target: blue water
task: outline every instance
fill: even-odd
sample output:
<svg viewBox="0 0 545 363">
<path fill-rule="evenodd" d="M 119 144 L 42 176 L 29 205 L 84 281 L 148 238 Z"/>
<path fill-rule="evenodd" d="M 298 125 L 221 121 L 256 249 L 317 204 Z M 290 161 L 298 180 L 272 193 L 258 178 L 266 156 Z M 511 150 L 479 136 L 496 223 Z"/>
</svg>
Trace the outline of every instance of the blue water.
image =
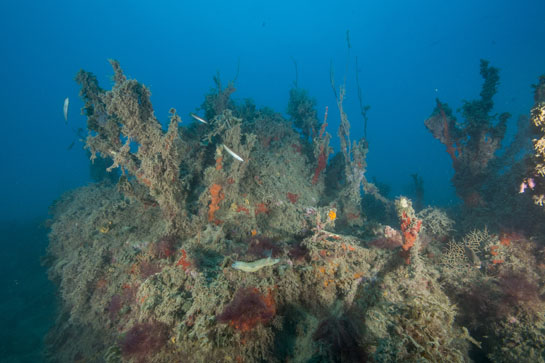
<svg viewBox="0 0 545 363">
<path fill-rule="evenodd" d="M 114 58 L 120 61 L 125 73 L 150 87 L 157 118 L 166 124 L 169 108 L 175 107 L 186 125 L 191 121 L 188 115 L 202 103 L 204 94 L 213 86 L 212 76 L 218 71 L 225 82 L 235 77 L 239 66 L 234 99 L 253 98 L 258 106 L 268 106 L 285 114 L 290 89 L 295 78 L 294 59 L 298 66 L 298 84 L 316 98 L 320 115 L 329 106 L 328 131 L 336 136 L 339 118 L 330 82 L 330 63 L 334 66 L 337 85 L 346 75 L 347 89 L 345 109 L 352 124 L 351 137 L 358 140 L 363 133 L 355 80 L 357 56 L 364 103 L 370 105 L 368 128 L 369 153 L 367 178 L 390 184 L 393 195 L 410 192 L 412 181 L 410 174 L 417 173 L 423 177 L 427 204 L 446 205 L 457 201 L 450 180 L 453 172 L 450 159 L 443 146 L 425 128 L 423 122 L 433 110 L 436 96 L 456 109 L 462 105 L 462 100 L 476 98 L 480 90 L 479 59 L 484 58 L 500 69 L 501 82 L 495 100 L 495 112 L 509 112 L 514 115 L 509 124 L 508 134 L 513 134 L 517 115 L 527 114 L 533 103 L 531 84 L 545 71 L 545 4 L 544 0 L 511 1 L 507 0 L 471 1 L 273 1 L 51 1 L 5 0 L 0 3 L 0 104 L 1 108 L 0 161 L 2 168 L 0 221 L 14 228 L 5 228 L 0 241 L 7 257 L 28 254 L 26 275 L 35 272 L 37 281 L 42 278 L 37 259 L 43 253 L 45 229 L 39 229 L 37 220 L 46 219 L 48 206 L 65 191 L 90 182 L 87 157 L 75 132 L 86 125 L 79 111 L 82 105 L 73 77 L 80 68 L 96 73 L 102 86 L 110 88 L 112 71 L 106 59 Z M 37 232 L 24 234 L 28 240 L 15 243 L 25 222 Z M 68 122 L 63 121 L 62 106 L 66 96 L 70 99 Z M 4 269 L 7 285 L 16 280 L 14 269 Z M 347 52 L 347 30 L 352 48 Z M 338 142 L 335 136 L 332 143 L 338 150 Z"/>
</svg>

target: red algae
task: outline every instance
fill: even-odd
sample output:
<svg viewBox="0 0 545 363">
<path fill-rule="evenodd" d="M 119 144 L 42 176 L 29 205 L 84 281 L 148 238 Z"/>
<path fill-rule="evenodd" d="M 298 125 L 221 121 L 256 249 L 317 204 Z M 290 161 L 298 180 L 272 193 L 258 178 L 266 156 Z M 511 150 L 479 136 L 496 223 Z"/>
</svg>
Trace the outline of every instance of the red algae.
<svg viewBox="0 0 545 363">
<path fill-rule="evenodd" d="M 154 322 L 138 323 L 129 330 L 122 339 L 120 343 L 121 351 L 124 358 L 135 358 L 139 361 L 145 361 L 144 359 L 158 352 L 167 342 L 169 329 L 167 325 L 161 322 L 152 321 Z"/>
<path fill-rule="evenodd" d="M 222 323 L 227 323 L 236 329 L 244 332 L 252 329 L 259 324 L 264 324 L 270 321 L 276 315 L 276 307 L 271 292 L 266 296 L 260 293 L 258 289 L 249 287 L 250 288 L 242 288 L 237 291 L 232 301 L 225 308 L 222 313 L 217 316 L 217 320 Z"/>
</svg>

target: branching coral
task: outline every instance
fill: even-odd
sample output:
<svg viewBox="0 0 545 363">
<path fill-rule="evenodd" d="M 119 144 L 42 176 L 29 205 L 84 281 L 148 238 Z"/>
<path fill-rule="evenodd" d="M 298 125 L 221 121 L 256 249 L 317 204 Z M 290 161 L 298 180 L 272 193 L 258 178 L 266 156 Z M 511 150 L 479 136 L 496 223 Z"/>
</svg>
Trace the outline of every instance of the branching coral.
<svg viewBox="0 0 545 363">
<path fill-rule="evenodd" d="M 440 239 L 445 238 L 449 233 L 453 231 L 454 221 L 448 217 L 446 213 L 440 209 L 431 207 L 429 207 L 422 210 L 417 214 L 418 218 L 422 220 L 422 226 L 425 231 L 430 234 Z"/>
<path fill-rule="evenodd" d="M 368 150 L 366 140 L 363 138 L 358 141 L 351 142 L 350 137 L 350 123 L 344 110 L 343 105 L 345 94 L 345 85 L 340 86 L 339 93 L 337 94 L 333 78 L 331 84 L 335 94 L 340 115 L 341 121 L 338 131 L 340 142 L 342 157 L 342 162 L 344 166 L 344 183 L 341 187 L 338 199 L 340 206 L 343 222 L 351 226 L 356 225 L 360 226 L 364 223 L 361 208 L 361 190 L 362 184 L 366 191 L 369 184 L 365 178 L 366 156 Z"/>
<path fill-rule="evenodd" d="M 312 135 L 316 134 L 317 130 L 320 129 L 320 124 L 317 117 L 316 106 L 316 100 L 309 97 L 307 90 L 300 88 L 291 88 L 287 113 L 291 118 L 295 126 L 300 129 L 306 139 L 307 138 Z"/>
<path fill-rule="evenodd" d="M 437 105 L 433 113 L 425 122 L 426 127 L 432 132 L 433 136 L 439 140 L 447 147 L 447 151 L 453 161 L 455 174 L 452 180 L 458 194 L 463 200 L 466 206 L 473 207 L 480 205 L 484 202 L 481 195 L 483 185 L 490 173 L 489 162 L 495 157 L 495 153 L 501 145 L 506 129 L 506 124 L 510 115 L 506 113 L 501 114 L 497 121 L 491 113 L 493 106 L 493 97 L 496 93 L 499 80 L 499 72 L 497 68 L 489 66 L 489 62 L 481 59 L 480 72 L 484 80 L 479 100 L 465 101 L 461 110 L 465 121 L 459 125 L 447 104 L 442 103 L 437 99 Z"/>
<path fill-rule="evenodd" d="M 341 120 L 338 131 L 342 159 L 334 159 L 338 162 L 341 160 L 344 166 L 344 183 L 341 187 L 338 199 L 340 209 L 343 222 L 350 226 L 363 226 L 364 218 L 361 208 L 361 191 L 362 187 L 365 192 L 372 195 L 378 200 L 385 204 L 389 204 L 386 200 L 379 192 L 375 185 L 368 182 L 365 176 L 366 166 L 366 155 L 368 151 L 368 146 L 366 138 L 362 138 L 358 141 L 350 141 L 350 123 L 347 115 L 344 110 L 343 104 L 346 92 L 346 81 L 341 85 L 337 94 L 332 68 L 330 75 L 331 86 L 335 95 L 340 115 Z M 367 114 L 368 106 L 364 107 L 361 102 L 361 91 L 359 88 L 360 107 L 362 116 L 367 124 Z"/>
<path fill-rule="evenodd" d="M 467 258 L 465 250 L 463 244 L 457 242 L 453 240 L 448 242 L 446 248 L 445 248 L 441 257 L 441 264 L 451 271 L 462 271 L 467 265 Z"/>
<path fill-rule="evenodd" d="M 337 102 L 341 118 L 338 134 L 341 146 L 341 151 L 344 157 L 345 175 L 346 184 L 341 197 L 343 206 L 343 212 L 347 221 L 351 225 L 362 225 L 363 221 L 361 214 L 361 187 L 367 188 L 368 183 L 365 177 L 366 163 L 366 155 L 368 150 L 367 141 L 363 138 L 358 141 L 354 141 L 351 145 L 350 134 L 350 124 L 347 116 L 343 108 L 343 101 L 345 93 L 345 89 L 343 85 L 340 90 Z"/>
<path fill-rule="evenodd" d="M 225 88 L 222 87 L 221 78 L 219 72 L 217 72 L 213 79 L 215 86 L 205 97 L 205 100 L 201 106 L 201 107 L 205 112 L 205 116 L 207 120 L 210 120 L 216 116 L 221 114 L 227 109 L 232 109 L 234 105 L 232 100 L 230 98 L 231 94 L 235 92 L 236 90 L 234 86 L 237 77 L 233 80 L 229 82 Z"/>
<path fill-rule="evenodd" d="M 174 229 L 178 229 L 184 209 L 184 198 L 179 174 L 181 159 L 181 142 L 178 130 L 180 119 L 172 108 L 170 122 L 167 132 L 163 133 L 161 125 L 155 117 L 150 99 L 150 91 L 135 80 L 128 80 L 116 60 L 109 61 L 114 69 L 114 86 L 111 91 L 105 92 L 99 88 L 95 76 L 82 70 L 76 75 L 76 80 L 82 87 L 80 94 L 85 101 L 84 111 L 88 118 L 87 122 L 90 133 L 85 142 L 91 153 L 91 160 L 95 159 L 99 153 L 101 157 L 111 157 L 114 162 L 107 170 L 119 167 L 123 171 L 133 175 L 140 184 L 146 187 L 150 195 L 160 206 L 166 219 Z"/>
<path fill-rule="evenodd" d="M 316 166 L 312 180 L 312 184 L 317 184 L 321 175 L 322 171 L 326 168 L 328 156 L 333 151 L 329 145 L 331 135 L 324 131 L 327 125 L 328 109 L 326 106 L 326 110 L 324 116 L 324 122 L 323 122 L 319 133 L 314 135 L 313 139 L 314 153 L 317 162 Z"/>
<path fill-rule="evenodd" d="M 449 242 L 443 252 L 441 260 L 443 266 L 451 272 L 463 272 L 467 273 L 468 268 L 481 268 L 481 259 L 487 256 L 485 250 L 490 249 L 490 245 L 494 245 L 498 240 L 496 236 L 489 234 L 487 227 L 481 230 L 474 230 L 466 234 L 461 242 L 451 241 Z M 493 254 L 495 253 L 493 248 L 492 250 Z"/>
</svg>

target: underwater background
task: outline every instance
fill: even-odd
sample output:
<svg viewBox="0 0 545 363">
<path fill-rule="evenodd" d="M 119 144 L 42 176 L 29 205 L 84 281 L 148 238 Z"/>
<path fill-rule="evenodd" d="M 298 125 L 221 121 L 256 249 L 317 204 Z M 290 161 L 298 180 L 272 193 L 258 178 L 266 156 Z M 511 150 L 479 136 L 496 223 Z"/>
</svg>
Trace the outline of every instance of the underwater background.
<svg viewBox="0 0 545 363">
<path fill-rule="evenodd" d="M 450 234 L 442 239 L 468 240 L 464 235 L 473 231 L 483 231 L 484 226 L 503 225 L 492 212 L 487 223 L 485 212 L 478 213 L 479 225 L 472 225 L 458 214 L 472 214 L 463 208 L 482 206 L 485 192 L 477 198 L 473 192 L 466 194 L 455 189 L 453 183 L 459 187 L 466 184 L 455 178 L 454 157 L 437 138 L 425 126 L 424 121 L 442 112 L 447 111 L 442 117 L 450 122 L 452 114 L 460 123 L 464 118 L 463 102 L 480 98 L 486 70 L 499 69 L 497 92 L 493 96 L 493 107 L 487 113 L 492 118 L 506 111 L 512 115 L 506 122 L 502 146 L 492 151 L 502 156 L 517 132 L 517 121 L 520 115 L 530 116 L 530 110 L 538 104 L 535 89 L 530 86 L 538 83 L 540 75 L 545 74 L 545 2 L 539 0 L 515 1 L 464 1 L 450 2 L 428 1 L 403 2 L 399 1 L 276 1 L 272 2 L 252 1 L 180 1 L 176 2 L 112 1 L 58 1 L 48 2 L 7 0 L 0 3 L 0 30 L 3 38 L 0 44 L 0 81 L 0 103 L 2 110 L 2 130 L 0 137 L 5 150 L 1 154 L 2 176 L 0 189 L 2 205 L 0 216 L 2 252 L 0 259 L 3 287 L 7 293 L 0 304 L 2 312 L 0 360 L 10 362 L 28 362 L 45 361 L 43 337 L 55 327 L 55 319 L 63 320 L 63 293 L 59 292 L 64 280 L 60 271 L 55 269 L 61 259 L 66 263 L 68 256 L 61 257 L 64 250 L 52 242 L 61 239 L 60 235 L 70 235 L 67 240 L 84 235 L 75 230 L 69 231 L 77 222 L 90 224 L 100 238 L 110 238 L 125 242 L 133 230 L 118 229 L 114 238 L 110 230 L 113 219 L 125 220 L 130 217 L 102 216 L 100 222 L 87 220 L 76 212 L 103 196 L 117 207 L 119 197 L 110 190 L 87 190 L 87 199 L 74 194 L 67 198 L 79 205 L 68 207 L 66 198 L 59 202 L 62 194 L 98 181 L 91 174 L 88 150 L 84 149 L 88 126 L 88 115 L 80 111 L 87 101 L 79 96 L 81 86 L 73 80 L 81 68 L 95 75 L 101 88 L 108 91 L 115 85 L 109 58 L 118 61 L 128 79 L 135 79 L 150 89 L 154 112 L 165 133 L 171 121 L 170 109 L 175 108 L 182 127 L 191 128 L 188 132 L 182 131 L 183 137 L 195 136 L 193 148 L 200 144 L 209 154 L 195 155 L 186 152 L 194 159 L 184 159 L 184 163 L 195 163 L 194 168 L 181 171 L 193 175 L 204 175 L 206 168 L 218 168 L 215 144 L 236 136 L 222 134 L 221 128 L 214 134 L 207 134 L 193 124 L 199 123 L 189 115 L 194 113 L 203 117 L 208 114 L 211 120 L 222 113 L 206 110 L 205 97 L 214 93 L 214 88 L 220 96 L 222 90 L 215 81 L 220 79 L 224 87 L 228 87 L 229 81 L 236 80 L 232 86 L 237 90 L 228 95 L 240 107 L 250 98 L 254 108 L 264 110 L 262 114 L 277 120 L 281 118 L 295 122 L 294 131 L 286 131 L 278 137 L 292 140 L 301 134 L 301 148 L 291 143 L 276 145 L 280 153 L 302 154 L 299 166 L 307 167 L 308 176 L 306 180 L 310 187 L 318 183 L 319 191 L 289 190 L 286 204 L 296 205 L 298 198 L 309 204 L 315 203 L 316 214 L 335 220 L 331 212 L 340 214 L 337 229 L 330 229 L 331 233 L 354 236 L 348 239 L 363 248 L 355 252 L 370 266 L 347 267 L 346 272 L 355 275 L 363 272 L 353 271 L 376 271 L 364 279 L 363 284 L 374 284 L 383 267 L 393 262 L 382 262 L 373 268 L 370 261 L 391 258 L 379 252 L 376 256 L 366 250 L 375 236 L 375 225 L 370 227 L 368 221 L 374 220 L 376 224 L 390 225 L 401 230 L 404 239 L 400 246 L 410 248 L 403 233 L 418 234 L 419 230 L 413 222 L 419 218 L 425 223 L 426 217 L 415 214 L 426 205 L 454 212 L 449 217 L 462 225 L 453 227 L 460 235 Z M 252 195 L 225 205 L 224 222 L 229 225 L 229 231 L 211 232 L 207 222 L 216 227 L 221 224 L 210 213 L 215 194 L 211 188 L 212 201 L 203 199 L 208 186 L 220 185 L 219 180 L 232 185 L 228 176 L 212 175 L 210 171 L 205 178 L 196 177 L 182 187 L 190 191 L 184 198 L 190 201 L 183 212 L 192 215 L 204 215 L 203 223 L 197 229 L 195 222 L 185 215 L 186 221 L 172 228 L 161 224 L 161 214 L 167 209 L 174 214 L 180 212 L 167 200 L 161 199 L 160 192 L 151 188 L 151 212 L 156 225 L 150 222 L 148 241 L 166 234 L 171 240 L 159 266 L 148 266 L 155 273 L 169 263 L 174 266 L 182 266 L 185 273 L 185 251 L 199 253 L 198 242 L 183 242 L 194 237 L 198 230 L 216 236 L 214 241 L 240 240 L 245 233 L 264 235 L 269 231 L 268 237 L 287 250 L 296 246 L 306 246 L 309 266 L 316 261 L 311 251 L 328 249 L 318 244 L 325 242 L 316 237 L 316 228 L 320 231 L 328 229 L 319 222 L 303 232 L 293 229 L 281 231 L 276 227 L 285 223 L 280 217 L 268 224 L 259 220 L 258 209 L 261 202 L 255 204 L 255 222 L 246 224 L 228 215 L 229 208 L 244 214 L 244 200 L 252 202 Z M 329 145 L 335 153 L 343 149 L 343 140 L 336 135 L 341 122 L 336 96 L 330 84 L 333 74 L 337 93 L 341 85 L 345 85 L 344 111 L 350 120 L 349 140 L 360 140 L 365 136 L 362 152 L 366 167 L 361 167 L 367 181 L 374 183 L 385 198 L 391 200 L 391 213 L 378 208 L 380 216 L 373 218 L 371 209 L 366 210 L 369 218 L 357 223 L 343 221 L 341 217 L 343 192 L 328 194 L 328 176 L 316 174 L 316 165 L 322 154 L 331 161 L 335 154 L 313 151 L 311 132 L 306 133 L 288 106 L 297 96 L 308 102 L 316 112 L 318 129 L 312 132 L 317 136 L 327 108 L 327 126 L 324 131 L 332 135 Z M 531 217 L 526 230 L 517 231 L 519 239 L 534 243 L 535 247 L 527 248 L 528 254 L 538 259 L 536 267 L 545 256 L 534 253 L 545 245 L 538 222 L 542 208 L 523 211 L 507 207 L 501 218 L 508 218 L 510 213 L 518 217 L 527 212 Z M 221 295 L 224 299 L 223 303 L 228 306 L 226 301 L 245 294 L 265 304 L 265 314 L 275 315 L 270 306 L 273 293 L 255 282 L 240 288 L 240 294 L 234 294 L 239 290 L 231 286 L 230 294 Z M 63 350 L 61 340 L 67 338 L 58 333 L 50 335 L 47 359 L 54 361 L 103 361 L 95 356 L 89 356 L 86 351 L 75 357 Z M 271 356 L 296 361 L 298 356 L 294 351 L 280 353 L 273 349 L 270 356 L 254 352 L 261 349 L 266 350 L 280 342 L 268 343 L 271 333 L 267 331 L 257 334 L 261 345 L 244 351 L 246 361 L 268 360 Z M 210 256 L 203 252 L 202 260 L 215 261 L 224 268 L 232 262 L 252 262 L 251 258 L 243 258 L 238 246 L 229 245 L 223 250 L 216 250 Z M 501 271 L 497 273 L 499 284 L 507 284 L 517 279 L 518 283 L 541 286 L 543 270 L 526 271 L 532 278 L 522 277 L 522 272 L 513 267 L 508 270 L 517 272 L 509 281 Z M 111 312 L 116 295 L 113 290 L 107 292 L 103 284 L 113 284 L 114 277 L 100 277 L 96 282 L 104 289 L 103 298 L 110 309 L 103 310 L 110 319 L 103 327 L 115 330 L 115 322 Z M 488 253 L 496 251 L 494 242 L 485 236 L 497 235 L 498 246 L 504 246 L 501 234 L 505 232 L 500 226 L 481 236 L 479 248 L 487 248 Z M 376 354 L 368 360 L 387 361 L 401 356 L 388 355 L 386 347 L 373 341 L 364 355 Z M 196 271 L 205 275 L 202 289 L 213 284 L 219 272 L 203 263 Z M 309 311 L 316 312 L 328 305 L 331 312 L 340 309 L 334 297 L 324 295 L 324 302 L 315 307 L 308 307 Z M 147 361 L 138 352 L 134 354 L 109 350 L 108 356 L 126 360 Z M 521 179 L 509 187 L 515 198 L 519 194 L 519 183 L 526 183 L 526 197 L 533 181 L 522 181 L 531 174 L 520 172 Z M 392 200 L 401 195 L 420 202 L 422 208 L 409 212 L 402 199 L 398 199 L 395 207 Z M 269 245 L 268 254 L 256 253 L 253 261 L 274 257 L 282 259 L 284 254 Z M 274 131 L 275 123 L 263 126 L 262 134 L 257 133 L 257 144 L 269 146 L 260 136 Z M 288 293 L 275 297 L 277 311 L 281 311 L 281 301 L 293 307 Z M 259 158 L 256 150 L 255 159 L 264 162 L 255 169 L 271 167 L 275 163 L 266 156 Z M 463 356 L 464 349 L 454 345 L 449 352 L 442 352 L 447 356 L 452 353 L 455 360 Z M 457 294 L 468 293 L 463 288 L 446 284 L 441 287 Z M 294 220 L 305 213 L 305 206 L 286 214 Z M 479 355 L 484 362 L 488 353 L 498 356 L 494 343 L 489 342 L 489 351 Z M 511 160 L 519 161 L 534 154 L 531 144 L 529 149 Z M 359 295 L 355 287 L 347 287 L 339 296 Z M 142 264 L 142 257 L 123 257 L 128 265 L 137 261 Z M 218 321 L 230 321 L 227 312 L 215 315 Z M 400 268 L 411 269 L 415 262 L 407 267 L 403 260 L 408 260 L 409 256 L 401 256 Z M 69 97 L 69 105 L 66 121 L 63 113 L 63 102 Z M 409 270 L 408 274 L 432 274 L 430 268 L 422 267 L 426 272 Z M 436 253 L 449 248 L 444 240 L 436 248 Z M 242 177 L 246 171 L 231 167 L 231 172 Z M 273 213 L 274 201 L 266 198 L 267 209 Z M 76 210 L 71 221 L 62 220 L 72 209 Z M 256 292 L 247 286 L 258 286 L 263 294 L 259 298 Z M 131 326 L 128 320 L 119 326 L 130 332 Z M 266 281 L 282 285 L 271 276 L 263 276 Z M 226 280 L 240 281 L 243 275 L 231 277 L 227 275 Z M 221 261 L 229 255 L 238 257 L 237 261 Z M 467 323 L 471 335 L 479 335 L 479 328 L 472 329 Z M 363 184 L 362 194 L 375 194 Z M 469 252 L 462 251 L 463 259 L 475 257 Z M 506 319 L 520 319 L 510 310 Z M 502 175 L 508 167 L 498 166 L 498 175 Z M 153 324 L 145 314 L 141 312 L 141 320 Z M 262 316 L 259 320 L 265 325 L 272 319 Z M 166 336 L 167 327 L 154 327 Z M 308 93 L 291 93 L 293 89 L 305 89 Z M 397 212 L 402 223 L 391 222 Z M 63 223 L 62 233 L 54 227 L 56 223 Z M 109 253 L 119 260 L 118 252 L 122 247 Z M 536 348 L 536 357 L 543 359 L 543 352 Z M 142 177 L 139 185 L 153 184 Z M 234 362 L 238 359 L 229 351 L 222 357 L 231 356 Z M 195 305 L 194 300 L 186 296 L 182 300 Z M 435 99 L 448 103 L 449 108 L 441 106 Z M 177 312 L 170 320 L 174 326 L 178 317 Z M 227 160 L 229 152 L 224 150 L 221 159 Z M 433 361 L 434 357 L 423 354 L 421 358 Z M 475 277 L 483 287 L 489 282 Z M 321 334 L 314 334 L 314 341 L 321 341 Z M 138 175 L 133 175 L 132 183 L 137 184 Z M 216 200 L 216 206 L 222 214 L 220 201 Z M 160 344 L 151 341 L 150 350 Z M 384 355 L 377 354 L 377 349 L 385 349 Z M 348 360 L 353 359 L 352 355 L 343 351 Z M 247 149 L 244 160 L 253 154 Z M 235 116 L 239 117 L 244 113 L 239 109 Z M 47 281 L 48 275 L 47 269 L 54 284 Z M 250 140 L 249 136 L 243 139 L 242 145 Z M 484 252 L 478 259 L 484 263 Z M 285 316 L 297 313 L 283 311 Z M 320 205 L 320 198 L 329 202 Z M 361 296 L 361 301 L 368 301 L 368 297 Z M 536 312 L 543 318 L 543 309 Z M 177 275 L 173 272 L 170 278 L 175 280 Z M 146 248 L 139 245 L 136 249 L 140 251 Z M 526 165 L 527 170 L 531 170 L 530 161 Z M 388 280 L 388 274 L 384 272 L 384 281 Z M 442 280 L 433 275 L 430 280 Z M 118 207 L 126 211 L 132 207 L 125 207 Z M 437 265 L 448 263 L 437 260 Z M 326 353 L 319 359 L 330 357 Z M 53 347 L 58 347 L 58 357 Z M 398 257 L 397 252 L 387 251 Z M 186 352 L 190 345 L 183 345 Z M 361 103 L 357 93 L 361 91 Z M 272 117 L 271 112 L 281 115 Z M 442 271 L 443 277 L 450 273 Z M 108 350 L 102 346 L 98 351 Z M 334 162 L 327 167 L 333 169 Z M 111 159 L 105 165 L 111 166 Z M 50 242 L 49 252 L 45 251 Z M 294 188 L 300 184 L 293 182 Z M 171 247 L 178 252 L 170 252 Z M 510 225 L 509 232 L 515 227 Z"/>
</svg>

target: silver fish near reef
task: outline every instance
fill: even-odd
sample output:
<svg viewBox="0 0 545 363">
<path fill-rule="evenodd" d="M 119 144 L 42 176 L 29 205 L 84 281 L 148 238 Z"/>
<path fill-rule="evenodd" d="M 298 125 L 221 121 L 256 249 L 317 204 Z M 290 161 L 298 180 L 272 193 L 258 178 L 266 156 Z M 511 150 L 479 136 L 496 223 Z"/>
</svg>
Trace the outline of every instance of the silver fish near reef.
<svg viewBox="0 0 545 363">
<path fill-rule="evenodd" d="M 244 161 L 240 156 L 235 153 L 224 144 L 223 145 L 224 149 L 233 157 L 237 160 L 241 161 L 242 162 Z"/>
<path fill-rule="evenodd" d="M 69 102 L 69 98 L 67 97 L 64 102 L 63 112 L 64 114 L 65 122 L 67 122 L 68 112 Z"/>
<path fill-rule="evenodd" d="M 195 119 L 200 122 L 205 124 L 209 123 L 200 117 L 192 113 L 190 115 Z"/>
</svg>

